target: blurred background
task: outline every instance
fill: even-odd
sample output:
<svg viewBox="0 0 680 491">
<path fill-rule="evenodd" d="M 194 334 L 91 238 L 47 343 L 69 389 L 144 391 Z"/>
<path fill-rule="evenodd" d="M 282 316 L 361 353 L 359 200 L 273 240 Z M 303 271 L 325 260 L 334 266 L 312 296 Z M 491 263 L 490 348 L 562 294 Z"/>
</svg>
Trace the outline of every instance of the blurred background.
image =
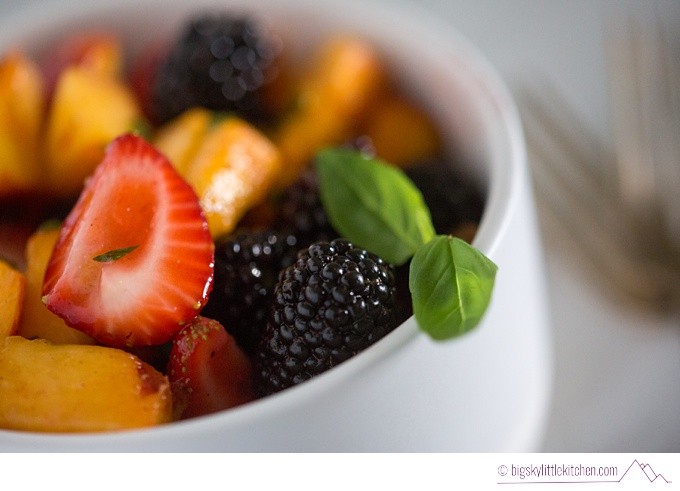
<svg viewBox="0 0 680 491">
<path fill-rule="evenodd" d="M 660 313 L 645 309 L 614 294 L 613 289 L 587 266 L 578 247 L 569 241 L 569 231 L 539 206 L 549 283 L 552 315 L 554 325 L 555 381 L 552 410 L 544 446 L 544 451 L 567 452 L 680 452 L 680 313 Z M 476 44 L 498 70 L 520 102 L 521 114 L 528 112 L 523 98 L 527 88 L 549 86 L 577 115 L 589 132 L 606 144 L 612 144 L 613 125 L 608 86 L 606 35 L 613 22 L 628 14 L 645 21 L 662 20 L 672 41 L 680 39 L 680 2 L 673 0 L 469 0 L 420 0 L 421 4 L 437 12 Z M 680 61 L 676 43 L 673 56 Z M 680 169 L 680 157 L 675 164 Z M 679 185 L 676 196 L 680 199 Z"/>
<path fill-rule="evenodd" d="M 555 359 L 554 395 L 543 450 L 550 452 L 680 452 L 680 312 L 663 312 L 643 308 L 613 293 L 613 285 L 599 277 L 586 263 L 573 233 L 544 209 L 543 203 L 539 201 L 539 214 L 544 245 L 551 305 Z M 561 102 L 552 106 L 553 112 L 561 112 L 562 104 L 574 112 L 586 134 L 607 146 L 612 144 L 613 119 L 610 100 L 606 53 L 607 29 L 611 22 L 627 14 L 647 20 L 661 20 L 674 46 L 673 56 L 680 61 L 677 43 L 680 38 L 680 0 L 410 0 L 432 11 L 473 42 L 498 70 L 518 100 L 521 113 L 526 115 L 526 91 L 549 87 L 552 100 L 557 94 Z M 0 15 L 25 6 L 35 0 L 0 0 Z"/>
</svg>

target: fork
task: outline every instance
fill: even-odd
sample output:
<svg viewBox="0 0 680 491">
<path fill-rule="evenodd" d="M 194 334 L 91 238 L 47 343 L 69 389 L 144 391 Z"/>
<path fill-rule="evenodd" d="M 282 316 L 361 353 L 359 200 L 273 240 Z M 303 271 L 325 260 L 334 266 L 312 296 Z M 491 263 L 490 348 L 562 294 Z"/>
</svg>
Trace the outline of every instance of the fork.
<svg viewBox="0 0 680 491">
<path fill-rule="evenodd" d="M 528 151 L 539 207 L 560 224 L 611 287 L 629 298 L 664 311 L 680 305 L 680 201 L 680 146 L 677 141 L 680 134 L 680 105 L 677 98 L 678 71 L 674 66 L 662 31 L 645 32 L 638 25 L 617 23 L 611 26 L 608 48 L 608 70 L 614 127 L 614 147 L 594 135 L 549 82 L 530 88 L 526 86 L 517 91 L 526 133 Z"/>
<path fill-rule="evenodd" d="M 672 49 L 669 34 L 657 13 L 653 11 L 652 28 L 644 25 L 639 20 L 628 18 L 616 19 L 609 27 L 606 48 L 609 64 L 610 103 L 612 112 L 620 192 L 631 211 L 650 226 L 658 228 L 652 234 L 656 239 L 658 235 L 665 236 L 671 247 L 680 248 L 680 112 L 680 72 Z"/>
</svg>

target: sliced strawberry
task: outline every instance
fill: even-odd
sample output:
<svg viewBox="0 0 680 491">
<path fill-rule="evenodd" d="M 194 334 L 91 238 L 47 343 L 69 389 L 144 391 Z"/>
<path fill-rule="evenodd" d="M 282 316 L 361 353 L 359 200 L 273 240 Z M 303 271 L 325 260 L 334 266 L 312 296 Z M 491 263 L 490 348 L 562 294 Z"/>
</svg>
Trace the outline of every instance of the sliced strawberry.
<svg viewBox="0 0 680 491">
<path fill-rule="evenodd" d="M 185 418 L 203 415 L 230 408 L 254 400 L 251 381 L 251 362 L 238 346 L 233 338 L 219 322 L 199 316 L 195 321 L 188 325 L 173 339 L 167 373 L 171 384 L 178 417 Z"/>
<path fill-rule="evenodd" d="M 68 325 L 84 332 L 104 344 L 117 347 L 161 344 L 169 340 L 188 322 L 195 318 L 206 301 L 212 285 L 214 247 L 205 218 L 194 191 L 180 176 L 166 158 L 140 137 L 125 134 L 109 144 L 104 159 L 89 179 L 75 206 L 66 219 L 46 270 L 42 293 L 44 302 L 49 309 L 64 319 Z"/>
</svg>

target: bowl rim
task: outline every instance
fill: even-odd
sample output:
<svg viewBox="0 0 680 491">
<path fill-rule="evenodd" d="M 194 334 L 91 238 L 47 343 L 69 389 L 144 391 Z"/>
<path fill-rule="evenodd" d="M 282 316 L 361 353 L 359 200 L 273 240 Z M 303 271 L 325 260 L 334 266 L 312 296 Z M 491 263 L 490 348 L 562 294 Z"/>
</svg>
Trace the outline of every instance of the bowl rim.
<svg viewBox="0 0 680 491">
<path fill-rule="evenodd" d="M 324 11 L 343 12 L 343 19 L 359 9 L 366 17 L 382 18 L 385 24 L 406 25 L 428 37 L 444 55 L 454 55 L 463 62 L 471 77 L 483 82 L 488 111 L 493 112 L 497 127 L 495 131 L 502 140 L 502 158 L 492 159 L 489 165 L 489 184 L 484 212 L 473 245 L 492 259 L 506 230 L 527 172 L 526 155 L 523 132 L 518 110 L 509 90 L 496 70 L 477 47 L 450 25 L 422 6 L 401 1 L 390 3 L 390 9 L 386 9 L 386 3 L 375 0 L 351 2 L 344 0 L 331 0 L 324 4 Z M 266 417 L 284 407 L 299 405 L 310 398 L 318 397 L 343 380 L 350 378 L 383 358 L 393 355 L 422 335 L 414 319 L 410 317 L 390 334 L 355 357 L 301 385 L 226 411 L 154 427 L 99 433 L 51 433 L 0 429 L 1 447 L 33 442 L 67 446 L 74 442 L 97 445 L 106 442 L 110 444 L 144 442 L 169 438 L 180 438 L 196 431 L 203 432 L 238 425 Z M 27 24 L 38 15 L 43 21 L 55 19 L 64 22 L 70 18 L 61 3 L 39 0 L 10 12 L 0 21 L 0 25 Z M 71 5 L 78 8 L 78 18 L 109 11 L 113 4 L 102 4 L 85 0 L 70 0 Z M 177 2 L 185 5 L 191 2 L 191 10 L 207 6 L 244 5 L 238 1 L 223 1 Z M 285 8 L 305 8 L 313 5 L 313 0 L 287 0 Z M 116 8 L 139 6 L 135 0 L 122 0 L 115 2 Z M 149 0 L 150 5 L 169 6 L 161 0 Z M 264 6 L 284 3 L 276 0 L 263 0 Z M 0 46 L 5 50 L 8 46 L 0 35 Z"/>
</svg>

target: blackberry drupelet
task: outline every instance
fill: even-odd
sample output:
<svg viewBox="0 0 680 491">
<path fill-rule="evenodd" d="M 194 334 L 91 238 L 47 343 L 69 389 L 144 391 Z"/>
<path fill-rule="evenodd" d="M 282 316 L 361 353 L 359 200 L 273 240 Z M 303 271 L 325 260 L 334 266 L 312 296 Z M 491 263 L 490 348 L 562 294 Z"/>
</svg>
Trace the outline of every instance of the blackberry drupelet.
<svg viewBox="0 0 680 491">
<path fill-rule="evenodd" d="M 270 32 L 265 30 L 254 19 L 247 17 L 236 17 L 229 14 L 215 13 L 195 17 L 186 25 L 184 33 L 177 40 L 160 66 L 154 79 L 151 98 L 151 110 L 157 123 L 167 122 L 189 108 L 199 106 L 212 110 L 235 112 L 251 122 L 266 120 L 268 111 L 262 97 L 262 93 L 274 74 L 280 51 L 280 41 Z"/>
<path fill-rule="evenodd" d="M 252 355 L 266 324 L 274 290 L 280 271 L 294 262 L 298 248 L 296 236 L 289 234 L 283 234 L 268 230 L 260 231 L 241 230 L 217 242 L 215 250 L 215 262 L 214 285 L 208 302 L 200 314 L 219 321 L 234 337 L 245 352 Z"/>
<path fill-rule="evenodd" d="M 380 339 L 396 327 L 395 310 L 395 281 L 394 268 L 377 256 L 355 246 L 347 240 L 337 239 L 330 242 L 316 242 L 300 252 L 295 263 L 283 271 L 274 292 L 274 303 L 266 329 L 258 347 L 254 361 L 256 385 L 261 395 L 271 394 L 305 381 L 343 362 Z"/>
<path fill-rule="evenodd" d="M 329 241 L 340 235 L 332 228 L 319 196 L 319 188 L 316 173 L 312 169 L 304 171 L 296 181 L 283 191 L 277 203 L 278 210 L 274 223 L 274 228 L 278 230 L 290 230 L 294 232 L 299 241 L 300 248 L 306 247 L 315 241 Z"/>
</svg>

